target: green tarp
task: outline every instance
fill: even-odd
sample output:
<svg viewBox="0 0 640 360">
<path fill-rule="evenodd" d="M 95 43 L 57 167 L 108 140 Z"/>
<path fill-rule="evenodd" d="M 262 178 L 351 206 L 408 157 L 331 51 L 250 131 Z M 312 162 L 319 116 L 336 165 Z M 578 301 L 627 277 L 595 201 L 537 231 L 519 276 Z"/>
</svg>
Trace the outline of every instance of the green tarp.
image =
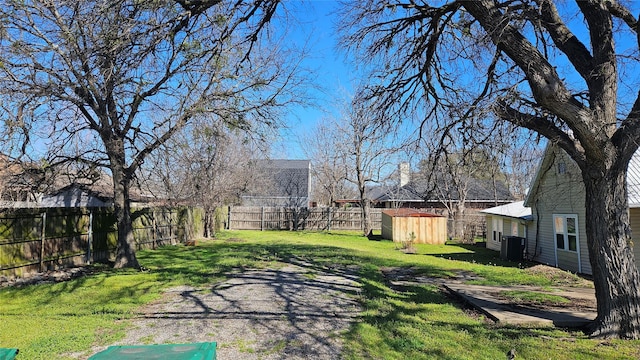
<svg viewBox="0 0 640 360">
<path fill-rule="evenodd" d="M 0 360 L 11 360 L 15 359 L 15 358 L 18 353 L 18 349 L 10 348 L 0 348 Z"/>
<path fill-rule="evenodd" d="M 204 343 L 178 344 L 144 345 L 122 346 L 111 346 L 105 350 L 90 357 L 89 360 L 101 360 L 112 359 L 127 360 L 131 359 L 142 360 L 158 359 L 171 360 L 216 360 L 216 342 L 206 342 Z"/>
</svg>

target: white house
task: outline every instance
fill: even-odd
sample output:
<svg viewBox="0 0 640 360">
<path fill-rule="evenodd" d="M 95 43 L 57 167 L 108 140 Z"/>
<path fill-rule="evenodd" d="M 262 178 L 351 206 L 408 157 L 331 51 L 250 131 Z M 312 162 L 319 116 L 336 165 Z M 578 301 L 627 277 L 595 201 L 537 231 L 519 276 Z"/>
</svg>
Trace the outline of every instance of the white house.
<svg viewBox="0 0 640 360">
<path fill-rule="evenodd" d="M 486 244 L 487 248 L 498 251 L 501 251 L 502 236 L 514 236 L 526 238 L 529 226 L 532 222 L 531 208 L 524 206 L 524 201 L 520 201 L 486 209 L 479 211 L 486 215 L 487 235 L 487 240 Z"/>
</svg>

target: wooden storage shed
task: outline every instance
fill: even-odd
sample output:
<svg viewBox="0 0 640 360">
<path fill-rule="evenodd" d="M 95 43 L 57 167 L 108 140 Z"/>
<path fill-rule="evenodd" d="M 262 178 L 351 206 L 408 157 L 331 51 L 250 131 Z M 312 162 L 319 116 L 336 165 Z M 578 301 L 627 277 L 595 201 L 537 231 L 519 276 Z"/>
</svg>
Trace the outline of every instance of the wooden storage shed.
<svg viewBox="0 0 640 360">
<path fill-rule="evenodd" d="M 408 241 L 411 237 L 411 232 L 415 237 L 414 242 L 422 244 L 445 244 L 447 237 L 447 218 L 439 215 L 433 214 L 418 209 L 400 208 L 398 209 L 383 210 L 382 215 L 382 237 L 397 242 Z"/>
</svg>

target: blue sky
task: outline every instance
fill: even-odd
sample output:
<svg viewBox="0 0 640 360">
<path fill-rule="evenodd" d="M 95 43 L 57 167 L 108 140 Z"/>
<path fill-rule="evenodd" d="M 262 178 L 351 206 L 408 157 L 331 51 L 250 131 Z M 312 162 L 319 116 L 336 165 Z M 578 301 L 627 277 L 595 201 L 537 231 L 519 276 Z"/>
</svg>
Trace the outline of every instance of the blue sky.
<svg viewBox="0 0 640 360">
<path fill-rule="evenodd" d="M 316 82 L 324 90 L 312 90 L 311 94 L 316 102 L 316 107 L 293 107 L 284 120 L 288 127 L 280 131 L 281 140 L 272 146 L 271 157 L 278 158 L 305 159 L 304 144 L 299 144 L 301 135 L 312 130 L 317 123 L 337 112 L 333 107 L 339 93 L 352 92 L 354 83 L 359 81 L 355 67 L 346 60 L 345 53 L 338 48 L 338 36 L 335 29 L 337 16 L 331 13 L 338 9 L 339 4 L 333 0 L 288 0 L 283 3 L 290 17 L 289 24 L 295 27 L 291 32 L 292 40 L 300 45 L 306 41 L 309 52 L 308 56 L 304 61 L 303 66 L 312 71 Z M 636 49 L 635 38 L 625 31 L 618 40 L 617 44 L 624 54 L 629 55 L 631 51 L 627 48 Z M 589 41 L 584 25 L 579 17 L 570 19 L 570 26 L 588 47 Z M 623 110 L 635 97 L 637 89 L 625 89 L 622 83 L 621 100 Z M 575 3 L 558 3 L 561 12 L 575 13 Z M 620 74 L 635 83 L 640 74 L 632 72 Z M 633 1 L 625 4 L 635 13 L 639 10 L 640 2 Z M 575 76 L 572 69 L 568 69 L 567 77 Z M 581 79 L 577 79 L 579 87 L 583 85 Z"/>
<path fill-rule="evenodd" d="M 338 37 L 335 30 L 336 17 L 331 13 L 337 9 L 338 2 L 329 0 L 320 0 L 303 2 L 295 0 L 284 3 L 285 7 L 295 19 L 290 22 L 298 26 L 292 33 L 295 42 L 300 45 L 307 42 L 309 53 L 302 66 L 312 71 L 316 82 L 321 89 L 310 91 L 316 106 L 312 107 L 293 107 L 284 120 L 288 127 L 281 130 L 281 141 L 273 145 L 271 155 L 276 158 L 305 159 L 304 146 L 299 140 L 304 133 L 312 130 L 318 122 L 330 115 L 335 110 L 331 108 L 336 95 L 346 90 L 351 92 L 354 70 L 345 59 L 345 54 L 339 50 L 337 45 Z"/>
</svg>

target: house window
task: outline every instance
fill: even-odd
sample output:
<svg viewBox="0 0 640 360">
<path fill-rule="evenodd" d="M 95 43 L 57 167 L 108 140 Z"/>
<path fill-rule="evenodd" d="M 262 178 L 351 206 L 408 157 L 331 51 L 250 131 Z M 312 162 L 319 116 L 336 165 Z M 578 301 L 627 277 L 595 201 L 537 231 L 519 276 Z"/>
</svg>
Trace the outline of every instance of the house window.
<svg viewBox="0 0 640 360">
<path fill-rule="evenodd" d="M 578 236 L 577 215 L 554 215 L 554 230 L 556 241 L 556 245 L 558 249 L 573 251 L 577 251 L 578 245 Z"/>
<path fill-rule="evenodd" d="M 512 221 L 511 226 L 511 235 L 513 236 L 517 236 L 519 235 L 518 230 L 518 223 L 516 221 Z"/>
<path fill-rule="evenodd" d="M 557 166 L 558 166 L 558 173 L 561 174 L 565 174 L 567 170 L 566 168 L 566 164 L 563 162 L 559 162 Z"/>
<path fill-rule="evenodd" d="M 493 218 L 492 221 L 492 239 L 495 243 L 501 240 L 503 229 L 503 224 L 502 219 L 498 218 Z"/>
</svg>

